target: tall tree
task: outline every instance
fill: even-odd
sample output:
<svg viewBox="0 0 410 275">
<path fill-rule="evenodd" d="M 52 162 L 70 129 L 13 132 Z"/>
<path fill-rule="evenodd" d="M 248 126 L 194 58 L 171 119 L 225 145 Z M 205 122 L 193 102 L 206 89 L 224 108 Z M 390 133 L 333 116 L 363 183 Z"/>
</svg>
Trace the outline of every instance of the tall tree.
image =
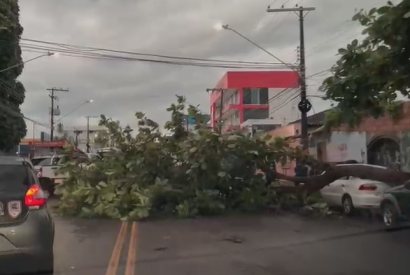
<svg viewBox="0 0 410 275">
<path fill-rule="evenodd" d="M 340 58 L 332 69 L 332 76 L 327 78 L 323 83 L 321 90 L 326 93 L 326 97 L 334 102 L 336 107 L 328 116 L 328 125 L 348 123 L 355 126 L 366 116 L 377 118 L 383 115 L 387 112 L 394 117 L 399 116 L 397 99 L 400 94 L 406 98 L 410 98 L 410 5 L 410 1 L 404 0 L 396 5 L 389 1 L 385 6 L 374 8 L 367 12 L 361 11 L 354 16 L 353 20 L 357 21 L 364 27 L 363 34 L 366 36 L 362 42 L 355 40 L 345 47 L 338 50 Z"/>
<path fill-rule="evenodd" d="M 19 143 L 20 139 L 24 137 L 27 131 L 25 122 L 21 113 L 20 107 L 25 98 L 25 89 L 23 85 L 17 78 L 21 75 L 23 68 L 21 54 L 21 50 L 19 43 L 23 30 L 19 20 L 19 6 L 17 0 L 2 0 L 0 6 L 0 72 L 0 100 L 0 150 L 9 150 Z M 22 64 L 9 69 L 6 69 L 18 64 Z"/>
</svg>

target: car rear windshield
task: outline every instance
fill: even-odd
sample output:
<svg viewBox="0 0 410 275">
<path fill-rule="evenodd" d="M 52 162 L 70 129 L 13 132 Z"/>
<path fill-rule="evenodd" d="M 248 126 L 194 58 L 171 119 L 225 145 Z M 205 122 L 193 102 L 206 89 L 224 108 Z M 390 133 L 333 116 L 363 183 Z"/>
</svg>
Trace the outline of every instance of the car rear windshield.
<svg viewBox="0 0 410 275">
<path fill-rule="evenodd" d="M 44 158 L 42 161 L 37 164 L 33 164 L 33 165 L 38 166 L 46 166 L 51 165 L 51 158 Z"/>
<path fill-rule="evenodd" d="M 30 184 L 26 167 L 21 164 L 14 165 L 0 165 L 0 196 L 2 192 L 25 192 L 29 188 Z"/>
<path fill-rule="evenodd" d="M 40 165 L 38 164 L 47 158 L 36 158 L 31 160 L 33 165 L 35 166 Z"/>
</svg>

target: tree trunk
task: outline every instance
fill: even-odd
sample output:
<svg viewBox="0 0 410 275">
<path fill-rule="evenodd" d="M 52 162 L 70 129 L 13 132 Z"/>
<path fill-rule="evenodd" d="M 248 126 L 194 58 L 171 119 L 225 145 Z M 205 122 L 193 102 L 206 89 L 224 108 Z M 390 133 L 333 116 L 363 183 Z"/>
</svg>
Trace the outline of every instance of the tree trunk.
<svg viewBox="0 0 410 275">
<path fill-rule="evenodd" d="M 346 165 L 334 166 L 330 166 L 326 172 L 319 176 L 303 177 L 297 177 L 289 176 L 273 171 L 272 172 L 275 178 L 285 180 L 296 183 L 303 183 L 298 186 L 285 186 L 280 188 L 285 192 L 296 192 L 304 190 L 308 193 L 312 193 L 318 191 L 329 184 L 338 179 L 349 176 L 364 179 L 374 180 L 383 182 L 393 187 L 401 185 L 410 180 L 410 173 L 375 167 L 367 165 L 353 164 L 344 164 Z"/>
</svg>

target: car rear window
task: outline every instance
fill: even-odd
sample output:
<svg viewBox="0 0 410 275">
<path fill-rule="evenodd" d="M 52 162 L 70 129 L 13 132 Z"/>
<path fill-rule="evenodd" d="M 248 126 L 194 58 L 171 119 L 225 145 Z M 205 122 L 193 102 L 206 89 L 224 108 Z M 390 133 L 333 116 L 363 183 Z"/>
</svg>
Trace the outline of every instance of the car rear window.
<svg viewBox="0 0 410 275">
<path fill-rule="evenodd" d="M 0 165 L 0 192 L 26 192 L 30 185 L 30 183 L 26 167 L 21 164 L 14 165 Z"/>
<path fill-rule="evenodd" d="M 31 160 L 33 165 L 36 166 L 38 165 L 46 159 L 47 158 L 36 158 Z"/>
<path fill-rule="evenodd" d="M 51 165 L 51 158 L 44 158 L 42 161 L 37 164 L 33 164 L 36 166 L 46 166 Z"/>
</svg>

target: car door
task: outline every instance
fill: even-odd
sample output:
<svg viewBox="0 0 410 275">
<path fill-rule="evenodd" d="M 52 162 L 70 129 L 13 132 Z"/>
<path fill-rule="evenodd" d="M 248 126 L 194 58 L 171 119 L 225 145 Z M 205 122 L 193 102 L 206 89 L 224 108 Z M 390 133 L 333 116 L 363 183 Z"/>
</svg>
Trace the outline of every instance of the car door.
<svg viewBox="0 0 410 275">
<path fill-rule="evenodd" d="M 341 194 L 342 192 L 342 196 L 347 193 L 352 199 L 354 204 L 357 199 L 357 197 L 361 195 L 359 192 L 359 189 L 360 185 L 364 183 L 362 179 L 353 177 L 347 177 L 347 178 L 341 187 L 342 187 Z M 340 201 L 342 200 L 342 197 L 341 196 Z"/>
<path fill-rule="evenodd" d="M 328 186 L 324 187 L 321 193 L 323 198 L 328 204 L 340 206 L 341 204 L 341 200 L 343 193 L 343 188 L 346 184 L 347 178 L 343 177 L 333 182 Z"/>
</svg>

